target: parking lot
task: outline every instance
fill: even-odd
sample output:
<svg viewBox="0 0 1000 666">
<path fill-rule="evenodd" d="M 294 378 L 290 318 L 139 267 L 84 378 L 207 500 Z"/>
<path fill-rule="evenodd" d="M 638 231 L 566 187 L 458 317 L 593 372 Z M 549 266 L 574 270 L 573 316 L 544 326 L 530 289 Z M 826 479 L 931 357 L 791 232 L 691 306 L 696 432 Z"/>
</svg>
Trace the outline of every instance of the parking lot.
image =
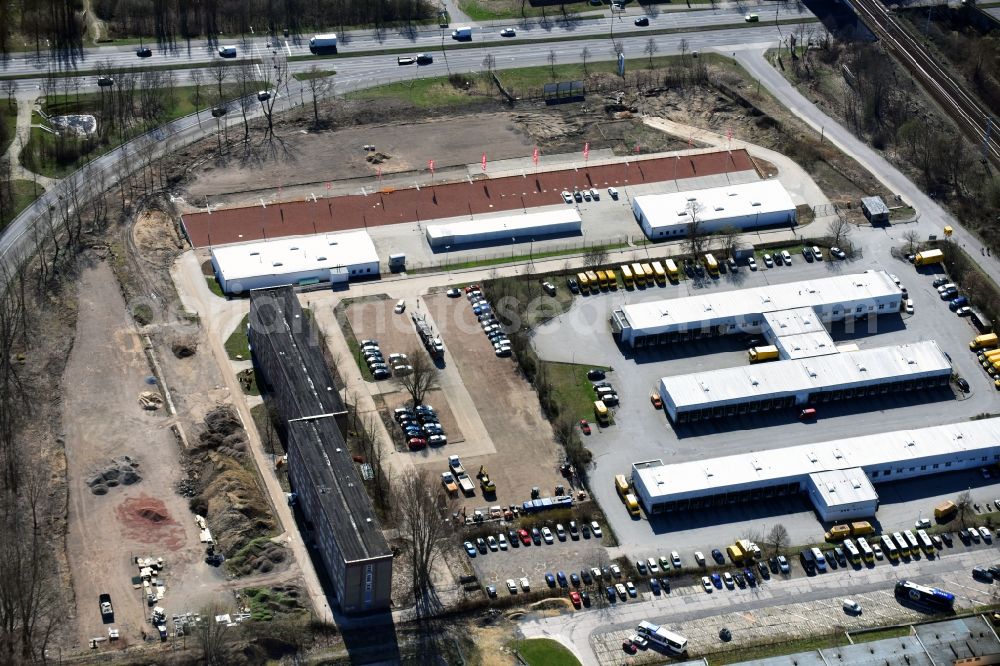
<svg viewBox="0 0 1000 666">
<path fill-rule="evenodd" d="M 587 441 L 595 456 L 592 487 L 623 547 L 647 550 L 705 550 L 728 542 L 752 529 L 765 532 L 777 521 L 785 525 L 794 544 L 815 541 L 822 530 L 810 507 L 795 500 L 657 519 L 656 523 L 629 518 L 610 483 L 614 474 L 629 473 L 632 461 L 659 459 L 672 463 L 835 439 L 876 432 L 936 425 L 996 410 L 996 391 L 967 347 L 976 332 L 967 320 L 953 315 L 931 285 L 940 269 L 918 273 L 910 263 L 892 257 L 881 231 L 861 228 L 854 233 L 855 243 L 864 247 L 864 256 L 846 261 L 805 262 L 800 254 L 793 256 L 793 264 L 750 272 L 745 267 L 716 279 L 683 280 L 680 284 L 579 297 L 568 312 L 540 327 L 533 340 L 537 351 L 546 360 L 612 366 L 608 379 L 616 389 L 622 403 L 615 409 L 615 424 Z M 705 290 L 728 290 L 880 269 L 899 276 L 915 306 L 914 315 L 892 314 L 856 324 L 851 330 L 837 324 L 830 333 L 838 343 L 853 342 L 863 349 L 934 339 L 950 355 L 957 373 L 970 381 L 971 393 L 964 394 L 950 390 L 885 395 L 873 400 L 825 404 L 816 423 L 797 422 L 794 413 L 774 413 L 699 423 L 675 429 L 663 413 L 652 408 L 649 396 L 660 377 L 746 364 L 746 348 L 731 339 L 695 341 L 637 353 L 618 346 L 610 334 L 610 311 L 627 303 L 652 301 L 696 294 Z M 889 488 L 880 514 L 883 524 L 905 517 L 901 524 L 910 526 L 917 515 L 933 506 L 933 497 L 954 498 L 954 483 L 940 490 L 936 477 L 926 483 L 908 482 L 907 486 L 928 491 L 926 497 Z M 983 488 L 984 496 L 1000 495 L 1000 488 Z M 981 479 L 972 487 L 984 487 Z"/>
</svg>

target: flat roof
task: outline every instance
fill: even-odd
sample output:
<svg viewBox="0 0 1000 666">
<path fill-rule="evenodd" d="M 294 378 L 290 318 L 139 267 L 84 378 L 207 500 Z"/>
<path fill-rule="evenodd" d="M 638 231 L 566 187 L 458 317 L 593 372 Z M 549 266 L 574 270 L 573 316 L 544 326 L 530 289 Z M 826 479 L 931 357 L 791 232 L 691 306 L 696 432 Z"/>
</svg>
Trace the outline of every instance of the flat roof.
<svg viewBox="0 0 1000 666">
<path fill-rule="evenodd" d="M 794 212 L 796 207 L 787 191 L 777 179 L 697 190 L 636 196 L 634 200 L 642 212 L 652 229 L 687 224 L 691 221 L 689 207 L 692 203 L 698 206 L 697 219 L 706 222 L 753 215 L 788 211 Z"/>
<path fill-rule="evenodd" d="M 823 323 L 812 307 L 799 307 L 779 311 L 767 312 L 762 315 L 770 328 L 773 335 L 777 337 L 825 331 Z"/>
<path fill-rule="evenodd" d="M 709 293 L 692 296 L 624 305 L 622 310 L 630 326 L 637 332 L 669 326 L 691 325 L 713 320 L 741 318 L 764 313 L 801 308 L 825 307 L 862 300 L 894 297 L 901 298 L 901 290 L 884 271 L 873 270 L 858 274 L 849 274 L 811 280 Z"/>
<path fill-rule="evenodd" d="M 990 449 L 1000 450 L 1000 417 L 910 430 L 901 430 L 836 440 L 666 465 L 660 461 L 633 464 L 633 468 L 653 500 L 670 496 L 699 496 L 715 494 L 721 490 L 747 484 L 759 485 L 763 482 L 779 483 L 785 479 L 800 478 L 810 474 L 838 469 L 867 468 L 900 462 L 909 462 L 940 456 L 958 456 Z"/>
<path fill-rule="evenodd" d="M 501 233 L 509 233 L 513 236 L 521 236 L 535 231 L 539 233 L 550 233 L 574 226 L 578 229 L 583 221 L 575 207 L 565 205 L 560 208 L 535 213 L 482 217 L 471 220 L 459 221 L 448 223 L 427 225 L 426 234 L 429 240 L 451 237 L 458 239 L 483 235 L 493 235 Z"/>
<path fill-rule="evenodd" d="M 264 275 L 278 275 L 380 262 L 373 242 L 366 231 L 357 230 L 348 232 L 292 237 L 212 247 L 213 258 L 223 278 L 228 281 Z"/>
<path fill-rule="evenodd" d="M 679 409 L 691 408 L 814 391 L 872 385 L 890 380 L 902 380 L 951 373 L 951 365 L 935 341 L 927 340 L 913 343 L 857 351 L 847 354 L 835 353 L 822 356 L 774 361 L 711 371 L 661 377 L 661 396 Z"/>
<path fill-rule="evenodd" d="M 878 495 L 871 482 L 862 469 L 854 468 L 831 470 L 809 474 L 810 479 L 818 494 L 824 506 L 828 507 L 878 501 Z"/>
<path fill-rule="evenodd" d="M 889 214 L 889 209 L 882 198 L 879 196 L 862 197 L 862 203 L 871 214 Z"/>
<path fill-rule="evenodd" d="M 368 496 L 350 452 L 333 417 L 329 416 L 288 422 L 289 447 L 295 446 L 301 457 L 302 466 L 316 490 L 322 510 L 330 525 L 344 559 L 349 562 L 391 556 L 391 551 L 380 529 Z"/>
</svg>

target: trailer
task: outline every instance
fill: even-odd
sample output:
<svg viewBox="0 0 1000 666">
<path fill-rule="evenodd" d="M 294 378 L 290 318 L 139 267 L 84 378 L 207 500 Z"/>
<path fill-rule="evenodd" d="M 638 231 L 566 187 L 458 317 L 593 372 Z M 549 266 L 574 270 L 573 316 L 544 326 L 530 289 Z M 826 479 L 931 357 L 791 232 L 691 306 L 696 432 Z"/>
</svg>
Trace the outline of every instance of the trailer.
<svg viewBox="0 0 1000 666">
<path fill-rule="evenodd" d="M 467 474 L 462 464 L 458 455 L 451 455 L 448 460 L 451 471 L 457 476 Z"/>
<path fill-rule="evenodd" d="M 776 346 L 770 345 L 771 346 L 752 347 L 748 352 L 748 359 L 750 363 L 754 363 L 775 360 L 779 358 L 779 352 Z"/>
<path fill-rule="evenodd" d="M 470 496 L 475 493 L 475 486 L 468 475 L 464 472 L 456 475 L 457 480 L 461 489 L 465 495 Z"/>
<path fill-rule="evenodd" d="M 945 258 L 942 250 L 937 249 L 920 252 L 916 254 L 914 260 L 915 266 L 925 266 L 934 264 L 943 263 Z"/>
<path fill-rule="evenodd" d="M 414 312 L 411 317 L 419 337 L 432 358 L 437 359 L 443 357 L 443 344 L 440 338 L 436 334 L 432 326 L 427 322 L 426 315 L 422 313 Z"/>
<path fill-rule="evenodd" d="M 334 32 L 328 34 L 318 34 L 310 39 L 310 51 L 314 54 L 337 53 L 337 36 Z"/>
</svg>

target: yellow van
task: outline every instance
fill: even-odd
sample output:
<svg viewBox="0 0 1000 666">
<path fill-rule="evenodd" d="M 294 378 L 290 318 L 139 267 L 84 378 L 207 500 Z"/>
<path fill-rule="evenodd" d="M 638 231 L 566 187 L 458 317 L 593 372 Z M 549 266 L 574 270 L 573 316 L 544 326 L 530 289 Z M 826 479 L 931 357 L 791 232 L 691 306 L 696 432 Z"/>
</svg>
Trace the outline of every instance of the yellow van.
<svg viewBox="0 0 1000 666">
<path fill-rule="evenodd" d="M 997 347 L 998 343 L 998 336 L 994 333 L 987 333 L 989 334 L 979 335 L 969 343 L 970 350 L 974 350 Z"/>
<path fill-rule="evenodd" d="M 590 281 L 586 273 L 581 272 L 577 274 L 577 280 L 581 295 L 582 294 L 587 294 L 590 289 Z M 596 284 L 594 288 L 596 289 Z"/>
<path fill-rule="evenodd" d="M 623 284 L 627 290 L 633 287 L 633 276 L 630 267 L 627 265 L 622 265 L 620 268 L 622 275 Z"/>
<path fill-rule="evenodd" d="M 609 412 L 606 405 L 602 400 L 599 400 L 594 402 L 594 411 L 595 417 L 600 425 L 609 425 L 610 421 Z"/>
<path fill-rule="evenodd" d="M 634 517 L 640 516 L 640 509 L 638 501 L 634 494 L 629 493 L 624 497 L 625 504 L 629 514 Z"/>
<path fill-rule="evenodd" d="M 617 492 L 624 502 L 625 497 L 631 490 L 624 474 L 616 474 L 614 478 L 615 487 Z"/>
<path fill-rule="evenodd" d="M 609 268 L 610 269 L 604 269 L 608 280 L 608 288 L 612 290 L 617 290 L 618 286 L 616 274 L 614 270 Z"/>
</svg>

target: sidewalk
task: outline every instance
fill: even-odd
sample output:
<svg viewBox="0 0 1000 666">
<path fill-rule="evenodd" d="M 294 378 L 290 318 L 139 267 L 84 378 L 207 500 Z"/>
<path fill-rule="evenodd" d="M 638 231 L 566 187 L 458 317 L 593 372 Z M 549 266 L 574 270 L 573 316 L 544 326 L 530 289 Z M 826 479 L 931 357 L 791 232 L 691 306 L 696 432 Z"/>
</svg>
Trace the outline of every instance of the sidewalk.
<svg viewBox="0 0 1000 666">
<path fill-rule="evenodd" d="M 58 180 L 29 171 L 22 166 L 19 157 L 23 149 L 28 143 L 30 139 L 32 126 L 32 111 L 41 108 L 34 100 L 15 99 L 17 106 L 17 114 L 15 135 L 7 151 L 2 158 L 10 164 L 10 172 L 12 180 L 25 180 L 31 182 L 36 182 L 41 189 L 50 190 Z"/>
</svg>

